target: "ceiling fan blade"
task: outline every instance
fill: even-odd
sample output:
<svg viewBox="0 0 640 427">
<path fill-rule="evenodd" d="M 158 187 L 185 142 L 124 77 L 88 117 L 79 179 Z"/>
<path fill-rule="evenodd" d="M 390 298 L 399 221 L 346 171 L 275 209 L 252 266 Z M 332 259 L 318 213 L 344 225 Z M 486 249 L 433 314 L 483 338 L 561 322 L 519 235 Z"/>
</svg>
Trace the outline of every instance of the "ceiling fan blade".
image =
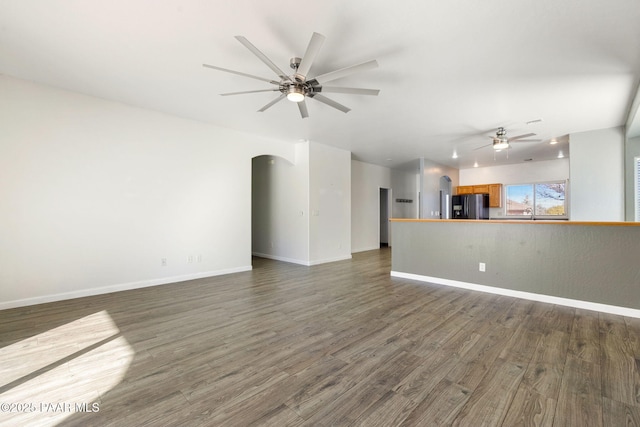
<svg viewBox="0 0 640 427">
<path fill-rule="evenodd" d="M 475 148 L 473 151 L 488 147 L 493 145 L 493 143 L 485 145 L 484 145 L 480 147 Z"/>
<path fill-rule="evenodd" d="M 381 90 L 371 89 L 354 88 L 344 87 L 333 87 L 321 86 L 321 92 L 334 93 L 356 94 L 359 95 L 368 95 L 377 96 Z"/>
<path fill-rule="evenodd" d="M 529 134 L 524 134 L 513 137 L 508 138 L 508 140 L 509 142 L 532 136 L 534 136 L 537 134 L 533 133 L 527 133 Z"/>
<path fill-rule="evenodd" d="M 235 36 L 236 39 L 246 47 L 264 63 L 272 70 L 282 79 L 289 80 L 289 77 L 278 67 L 265 55 L 243 36 Z"/>
<path fill-rule="evenodd" d="M 513 141 L 509 141 L 510 143 L 531 142 L 540 142 L 543 140 L 539 139 L 520 139 Z"/>
<path fill-rule="evenodd" d="M 303 119 L 309 117 L 309 116 L 306 103 L 304 99 L 303 101 L 297 103 L 301 116 Z"/>
<path fill-rule="evenodd" d="M 301 81 L 305 81 L 308 73 L 318 53 L 326 38 L 322 35 L 318 33 L 314 32 L 310 41 L 308 45 L 305 53 L 296 71 L 295 76 L 296 79 L 300 79 Z"/>
<path fill-rule="evenodd" d="M 281 94 L 280 96 L 267 104 L 257 111 L 259 112 L 263 112 L 272 106 L 286 97 L 286 95 L 285 94 Z"/>
<path fill-rule="evenodd" d="M 349 112 L 350 108 L 347 107 L 322 95 L 318 94 L 314 94 L 312 98 L 323 103 L 339 110 L 345 113 Z"/>
<path fill-rule="evenodd" d="M 273 89 L 255 90 L 247 91 L 233 92 L 229 93 L 225 93 L 219 94 L 222 96 L 228 96 L 233 95 L 246 94 L 264 92 L 268 92 L 279 91 L 278 87 Z"/>
<path fill-rule="evenodd" d="M 279 85 L 279 82 L 269 79 L 249 74 L 224 68 L 211 65 L 207 64 L 203 64 L 203 67 L 205 67 L 234 74 L 259 80 L 274 84 Z"/>
<path fill-rule="evenodd" d="M 372 60 L 366 62 L 334 71 L 317 76 L 313 79 L 322 84 L 326 82 L 342 78 L 354 73 L 371 69 L 379 67 L 376 60 Z"/>
</svg>

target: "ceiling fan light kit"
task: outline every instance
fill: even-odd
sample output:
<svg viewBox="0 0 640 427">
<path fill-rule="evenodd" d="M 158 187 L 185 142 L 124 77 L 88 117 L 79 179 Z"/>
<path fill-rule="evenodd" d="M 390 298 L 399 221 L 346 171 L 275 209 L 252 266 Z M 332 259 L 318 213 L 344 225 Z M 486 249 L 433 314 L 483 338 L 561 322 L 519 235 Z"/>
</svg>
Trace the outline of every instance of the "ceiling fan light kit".
<svg viewBox="0 0 640 427">
<path fill-rule="evenodd" d="M 497 130 L 496 135 L 497 136 L 493 138 L 493 149 L 497 151 L 500 150 L 506 149 L 510 147 L 508 138 L 506 136 L 506 130 L 502 127 L 501 127 Z"/>
<path fill-rule="evenodd" d="M 505 138 L 495 138 L 493 144 L 493 149 L 496 150 L 501 150 L 506 149 L 510 147 L 508 140 Z"/>
<path fill-rule="evenodd" d="M 500 127 L 496 132 L 496 136 L 488 136 L 492 139 L 492 143 L 487 145 L 482 146 L 473 150 L 476 150 L 484 148 L 491 145 L 495 152 L 511 148 L 511 143 L 516 142 L 538 142 L 541 140 L 523 139 L 536 135 L 535 133 L 530 133 L 508 138 L 507 133 L 504 127 Z"/>
<path fill-rule="evenodd" d="M 378 67 L 377 61 L 373 60 L 320 75 L 308 80 L 307 75 L 325 39 L 323 35 L 314 32 L 308 45 L 303 58 L 294 57 L 290 59 L 290 67 L 295 71 L 291 77 L 287 75 L 265 55 L 252 44 L 244 36 L 236 36 L 237 40 L 247 48 L 276 74 L 280 80 L 278 81 L 207 64 L 202 65 L 209 68 L 263 81 L 278 86 L 278 88 L 226 93 L 220 95 L 224 96 L 273 91 L 280 91 L 280 96 L 257 111 L 262 112 L 286 97 L 289 100 L 298 104 L 302 119 L 308 117 L 305 99 L 310 98 L 346 113 L 351 109 L 335 101 L 320 94 L 322 92 L 377 96 L 380 90 L 375 89 L 368 89 L 344 87 L 329 87 L 323 86 L 324 83 L 342 78 L 358 72 Z"/>
<path fill-rule="evenodd" d="M 305 98 L 304 90 L 300 87 L 294 85 L 290 85 L 287 94 L 287 98 L 288 100 L 293 102 L 298 103 L 304 100 Z"/>
</svg>

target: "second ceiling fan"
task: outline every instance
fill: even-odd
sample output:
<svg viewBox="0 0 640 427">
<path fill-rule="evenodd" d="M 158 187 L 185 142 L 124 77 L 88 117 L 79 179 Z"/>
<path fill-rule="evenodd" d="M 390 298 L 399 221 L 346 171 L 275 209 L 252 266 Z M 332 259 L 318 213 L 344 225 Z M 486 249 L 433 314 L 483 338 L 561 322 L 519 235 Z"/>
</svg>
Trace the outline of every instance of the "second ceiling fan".
<svg viewBox="0 0 640 427">
<path fill-rule="evenodd" d="M 537 135 L 534 133 L 529 133 L 516 136 L 512 137 L 507 137 L 507 133 L 504 127 L 499 127 L 496 132 L 496 136 L 489 136 L 492 140 L 491 144 L 484 145 L 475 149 L 476 150 L 484 148 L 490 146 L 492 146 L 495 151 L 499 151 L 510 148 L 510 143 L 515 142 L 538 142 L 542 140 L 538 139 L 524 139 Z"/>
<path fill-rule="evenodd" d="M 339 93 L 377 96 L 380 90 L 345 87 L 336 87 L 324 86 L 324 84 L 347 76 L 357 72 L 368 70 L 379 67 L 377 61 L 373 60 L 319 75 L 309 78 L 308 74 L 319 51 L 325 39 L 323 35 L 314 32 L 302 58 L 295 57 L 290 59 L 290 66 L 294 71 L 292 75 L 288 75 L 275 64 L 265 55 L 243 36 L 234 37 L 263 62 L 278 76 L 278 80 L 261 77 L 208 64 L 202 64 L 205 67 L 267 82 L 275 86 L 274 88 L 235 92 L 223 93 L 222 96 L 226 96 L 264 92 L 280 92 L 279 96 L 258 110 L 261 113 L 285 98 L 297 103 L 302 119 L 309 116 L 306 102 L 307 98 L 313 99 L 346 113 L 351 109 L 321 94 L 322 93 Z"/>
</svg>

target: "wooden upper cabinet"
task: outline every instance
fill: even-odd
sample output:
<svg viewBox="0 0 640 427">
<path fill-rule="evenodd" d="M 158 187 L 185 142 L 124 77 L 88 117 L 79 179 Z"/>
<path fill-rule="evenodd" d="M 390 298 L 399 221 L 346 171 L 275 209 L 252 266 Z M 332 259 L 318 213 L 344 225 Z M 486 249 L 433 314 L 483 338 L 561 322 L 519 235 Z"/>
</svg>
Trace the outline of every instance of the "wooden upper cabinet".
<svg viewBox="0 0 640 427">
<path fill-rule="evenodd" d="M 489 185 L 474 185 L 473 188 L 473 194 L 488 194 L 489 192 Z"/>
<path fill-rule="evenodd" d="M 457 189 L 456 193 L 457 195 L 468 194 L 474 194 L 474 190 L 473 186 L 458 186 Z"/>
<path fill-rule="evenodd" d="M 488 191 L 490 203 L 489 202 L 490 207 L 502 207 L 502 184 L 491 184 L 487 186 L 489 191 Z"/>
<path fill-rule="evenodd" d="M 502 207 L 502 184 L 483 184 L 481 185 L 458 186 L 456 190 L 456 195 L 469 194 L 489 194 L 489 207 Z"/>
</svg>

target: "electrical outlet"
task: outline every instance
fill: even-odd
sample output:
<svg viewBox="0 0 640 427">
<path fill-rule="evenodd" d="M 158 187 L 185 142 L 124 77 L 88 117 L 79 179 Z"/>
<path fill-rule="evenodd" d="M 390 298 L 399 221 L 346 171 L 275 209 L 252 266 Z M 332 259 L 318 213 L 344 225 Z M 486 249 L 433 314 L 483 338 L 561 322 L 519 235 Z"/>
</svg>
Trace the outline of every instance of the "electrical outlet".
<svg viewBox="0 0 640 427">
<path fill-rule="evenodd" d="M 479 271 L 481 272 L 485 272 L 486 270 L 486 264 L 482 262 L 480 262 L 479 265 Z"/>
<path fill-rule="evenodd" d="M 188 258 L 188 263 L 193 263 L 194 258 L 193 255 L 189 255 Z"/>
</svg>

